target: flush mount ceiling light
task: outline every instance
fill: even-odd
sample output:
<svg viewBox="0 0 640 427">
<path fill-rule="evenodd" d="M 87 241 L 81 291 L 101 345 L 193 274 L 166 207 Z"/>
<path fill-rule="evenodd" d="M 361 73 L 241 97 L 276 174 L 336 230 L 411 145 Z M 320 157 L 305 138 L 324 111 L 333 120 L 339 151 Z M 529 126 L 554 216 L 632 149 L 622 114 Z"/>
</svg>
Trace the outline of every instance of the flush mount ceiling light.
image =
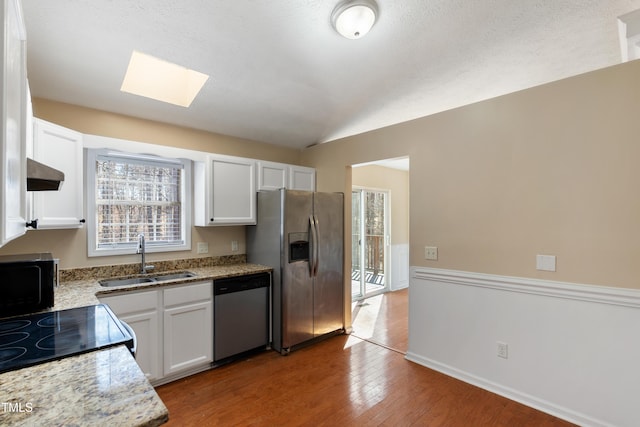
<svg viewBox="0 0 640 427">
<path fill-rule="evenodd" d="M 375 23 L 378 13 L 377 5 L 374 0 L 345 0 L 337 5 L 331 16 L 331 21 L 333 26 L 339 34 L 349 39 L 358 39 L 366 35 Z"/>
<path fill-rule="evenodd" d="M 201 89 L 210 76 L 190 69 L 134 50 L 131 56 L 130 62 L 121 87 L 121 91 L 185 107 L 189 107 L 195 97 Z"/>
</svg>

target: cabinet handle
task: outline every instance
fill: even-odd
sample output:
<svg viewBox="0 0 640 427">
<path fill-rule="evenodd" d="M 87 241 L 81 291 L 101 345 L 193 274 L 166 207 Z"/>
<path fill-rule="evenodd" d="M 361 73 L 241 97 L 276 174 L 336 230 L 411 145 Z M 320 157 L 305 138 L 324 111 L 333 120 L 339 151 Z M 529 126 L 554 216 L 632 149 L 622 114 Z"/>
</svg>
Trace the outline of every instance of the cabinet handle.
<svg viewBox="0 0 640 427">
<path fill-rule="evenodd" d="M 38 218 L 33 220 L 26 223 L 26 227 L 29 228 L 37 229 Z"/>
<path fill-rule="evenodd" d="M 80 219 L 79 223 L 80 222 L 82 224 L 83 224 L 87 221 L 84 219 Z"/>
</svg>

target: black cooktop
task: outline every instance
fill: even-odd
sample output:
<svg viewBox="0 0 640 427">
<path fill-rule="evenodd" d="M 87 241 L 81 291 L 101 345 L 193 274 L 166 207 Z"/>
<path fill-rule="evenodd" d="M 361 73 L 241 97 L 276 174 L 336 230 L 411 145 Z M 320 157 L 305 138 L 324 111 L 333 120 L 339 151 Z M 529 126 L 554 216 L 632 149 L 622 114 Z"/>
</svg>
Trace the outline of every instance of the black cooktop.
<svg viewBox="0 0 640 427">
<path fill-rule="evenodd" d="M 38 313 L 15 317 L 0 319 L 0 373 L 108 347 L 125 343 L 131 349 L 133 345 L 133 338 L 107 306 L 103 304 L 58 311 Z"/>
</svg>

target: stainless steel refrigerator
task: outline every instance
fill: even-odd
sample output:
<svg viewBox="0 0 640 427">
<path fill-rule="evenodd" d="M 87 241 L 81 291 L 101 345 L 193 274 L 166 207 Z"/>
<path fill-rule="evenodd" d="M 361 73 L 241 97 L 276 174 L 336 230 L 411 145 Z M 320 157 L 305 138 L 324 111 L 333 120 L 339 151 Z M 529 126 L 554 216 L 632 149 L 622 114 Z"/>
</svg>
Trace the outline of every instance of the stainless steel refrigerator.
<svg viewBox="0 0 640 427">
<path fill-rule="evenodd" d="M 327 334 L 344 330 L 344 226 L 343 222 L 344 198 L 343 193 L 319 193 L 281 189 L 277 191 L 258 192 L 257 225 L 247 227 L 247 261 L 273 267 L 272 300 L 272 347 L 284 355 L 294 347 Z"/>
</svg>

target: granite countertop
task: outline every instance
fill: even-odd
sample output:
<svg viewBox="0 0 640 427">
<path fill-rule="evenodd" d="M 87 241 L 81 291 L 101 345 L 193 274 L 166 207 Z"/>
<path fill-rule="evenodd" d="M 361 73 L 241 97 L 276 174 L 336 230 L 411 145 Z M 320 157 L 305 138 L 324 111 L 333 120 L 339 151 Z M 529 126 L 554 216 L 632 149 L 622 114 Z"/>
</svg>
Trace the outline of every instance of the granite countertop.
<svg viewBox="0 0 640 427">
<path fill-rule="evenodd" d="M 67 358 L 0 374 L 0 425 L 30 426 L 35 425 L 95 426 L 154 426 L 166 423 L 169 412 L 124 345 L 120 345 Z M 218 278 L 271 271 L 270 267 L 241 263 L 236 264 L 189 268 L 197 276 L 168 282 L 159 282 L 107 288 L 100 286 L 96 278 L 83 278 L 63 281 L 55 290 L 55 306 L 50 310 L 60 310 L 77 307 L 98 304 L 99 296 L 196 282 Z"/>
<path fill-rule="evenodd" d="M 117 346 L 107 349 L 83 354 L 19 370 L 7 372 L 0 375 L 0 425 L 23 426 L 155 426 L 165 423 L 168 419 L 168 410 L 133 359 L 126 346 Z"/>
<path fill-rule="evenodd" d="M 166 282 L 154 282 L 112 287 L 102 287 L 96 279 L 83 279 L 64 282 L 56 289 L 54 310 L 58 310 L 95 304 L 99 304 L 98 297 L 114 293 L 130 292 L 197 282 L 205 280 L 212 280 L 218 278 L 229 277 L 271 271 L 270 267 L 253 264 L 233 264 L 231 265 L 221 265 L 209 267 L 201 267 L 181 269 L 178 271 L 188 271 L 194 273 L 195 277 L 174 280 Z M 154 271 L 148 275 L 162 273 L 162 271 Z M 119 277 L 119 274 L 112 277 Z"/>
</svg>

